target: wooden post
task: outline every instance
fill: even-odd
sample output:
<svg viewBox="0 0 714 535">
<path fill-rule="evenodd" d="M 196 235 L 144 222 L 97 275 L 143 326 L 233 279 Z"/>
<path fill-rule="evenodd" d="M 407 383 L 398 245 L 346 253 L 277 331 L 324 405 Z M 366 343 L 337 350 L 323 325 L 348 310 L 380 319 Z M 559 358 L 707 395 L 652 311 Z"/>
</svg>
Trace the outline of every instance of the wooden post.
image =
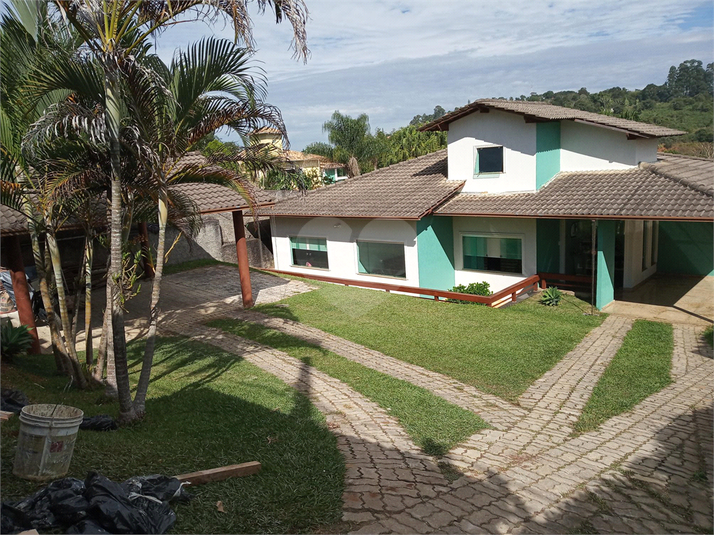
<svg viewBox="0 0 714 535">
<path fill-rule="evenodd" d="M 237 259 L 240 281 L 243 306 L 244 310 L 250 308 L 254 305 L 250 277 L 249 264 L 246 241 L 243 214 L 241 210 L 237 210 L 232 212 L 236 245 Z"/>
<path fill-rule="evenodd" d="M 540 282 L 540 285 L 541 289 L 545 290 L 547 285 L 547 284 L 546 280 L 542 278 Z"/>
<path fill-rule="evenodd" d="M 140 236 L 144 272 L 147 278 L 154 278 L 155 274 L 154 266 L 151 259 L 149 238 L 148 237 L 148 228 L 146 222 L 140 222 L 138 225 Z"/>
<path fill-rule="evenodd" d="M 33 341 L 30 350 L 31 354 L 40 354 L 40 349 L 39 338 L 34 319 L 34 315 L 27 282 L 22 255 L 20 240 L 20 236 L 10 236 L 7 241 L 9 251 L 8 260 L 9 264 L 8 266 L 11 272 L 12 282 L 20 323 L 29 327 Z"/>
</svg>

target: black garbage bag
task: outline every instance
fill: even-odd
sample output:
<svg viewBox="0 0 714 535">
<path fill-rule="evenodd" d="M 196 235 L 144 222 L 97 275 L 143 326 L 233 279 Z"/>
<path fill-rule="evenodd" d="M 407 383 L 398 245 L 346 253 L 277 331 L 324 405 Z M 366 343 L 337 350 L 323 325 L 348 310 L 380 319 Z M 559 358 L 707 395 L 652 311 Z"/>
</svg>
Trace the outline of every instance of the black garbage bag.
<svg viewBox="0 0 714 535">
<path fill-rule="evenodd" d="M 15 503 L 2 503 L 2 509 L 3 525 L 10 522 L 24 529 L 31 529 L 44 530 L 57 528 L 82 518 L 86 515 L 86 501 L 83 497 L 84 483 L 80 480 L 73 478 L 65 478 L 53 482 L 31 496 Z M 65 512 L 64 508 L 65 504 L 67 508 Z M 60 511 L 60 517 L 56 514 Z"/>
<path fill-rule="evenodd" d="M 3 389 L 0 392 L 0 410 L 16 413 L 20 412 L 22 408 L 30 403 L 26 395 L 20 390 Z"/>
<path fill-rule="evenodd" d="M 170 502 L 187 502 L 191 499 L 191 495 L 185 491 L 183 484 L 177 478 L 156 474 L 158 475 L 140 476 L 133 477 L 123 482 L 122 485 L 130 497 L 133 495 L 141 495 L 155 498 L 161 501 Z"/>
<path fill-rule="evenodd" d="M 121 534 L 127 533 L 158 534 L 165 533 L 175 522 L 176 516 L 167 503 L 155 498 L 137 495 L 133 495 L 131 499 L 123 486 L 95 473 L 90 473 L 85 481 L 86 489 L 85 495 L 89 501 L 89 513 L 91 518 L 95 520 L 110 533 Z"/>
<path fill-rule="evenodd" d="M 51 510 L 58 522 L 63 525 L 71 525 L 83 520 L 87 517 L 87 512 L 89 507 L 89 503 L 84 495 L 85 491 L 85 484 L 80 480 L 67 478 L 61 481 L 68 482 L 60 488 L 50 494 Z"/>
<path fill-rule="evenodd" d="M 118 429 L 117 422 L 110 415 L 98 415 L 91 417 L 85 417 L 79 427 L 80 430 L 108 431 Z"/>
<path fill-rule="evenodd" d="M 86 519 L 88 520 L 83 520 L 76 524 L 70 527 L 66 532 L 68 534 L 107 534 L 111 533 L 107 531 L 94 521 L 90 519 Z"/>
</svg>

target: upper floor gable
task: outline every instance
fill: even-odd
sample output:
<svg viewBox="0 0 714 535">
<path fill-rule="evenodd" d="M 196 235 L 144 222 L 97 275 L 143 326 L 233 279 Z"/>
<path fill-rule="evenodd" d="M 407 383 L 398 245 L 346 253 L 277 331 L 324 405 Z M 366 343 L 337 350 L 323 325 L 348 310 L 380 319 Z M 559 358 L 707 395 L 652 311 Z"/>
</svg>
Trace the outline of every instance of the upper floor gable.
<svg viewBox="0 0 714 535">
<path fill-rule="evenodd" d="M 654 163 L 657 159 L 658 137 L 664 135 L 678 135 L 682 132 L 658 126 L 534 102 L 491 100 L 480 100 L 424 126 L 422 130 L 448 130 L 448 176 L 450 180 L 465 181 L 464 192 L 500 193 L 538 190 L 560 171 L 622 170 L 636 167 L 642 162 Z"/>
</svg>

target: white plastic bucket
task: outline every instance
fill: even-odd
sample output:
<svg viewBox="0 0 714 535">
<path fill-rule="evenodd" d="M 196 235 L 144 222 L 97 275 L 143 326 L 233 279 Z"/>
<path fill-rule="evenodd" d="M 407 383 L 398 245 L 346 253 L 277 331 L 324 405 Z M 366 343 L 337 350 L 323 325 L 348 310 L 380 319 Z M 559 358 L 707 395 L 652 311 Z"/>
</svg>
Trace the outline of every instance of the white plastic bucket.
<svg viewBox="0 0 714 535">
<path fill-rule="evenodd" d="M 37 404 L 23 407 L 20 416 L 20 428 L 13 470 L 13 474 L 22 478 L 37 481 L 45 481 L 65 476 L 68 472 L 79 427 L 83 419 L 83 411 L 73 407 L 55 404 Z"/>
</svg>

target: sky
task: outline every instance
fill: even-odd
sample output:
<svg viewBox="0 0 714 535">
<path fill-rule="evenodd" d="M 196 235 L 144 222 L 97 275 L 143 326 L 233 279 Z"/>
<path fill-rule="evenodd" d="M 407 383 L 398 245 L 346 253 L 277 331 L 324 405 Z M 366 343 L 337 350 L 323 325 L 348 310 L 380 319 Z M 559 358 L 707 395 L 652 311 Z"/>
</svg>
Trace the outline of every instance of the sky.
<svg viewBox="0 0 714 535">
<path fill-rule="evenodd" d="M 450 110 L 479 98 L 520 96 L 535 92 L 587 89 L 593 93 L 614 86 L 638 89 L 650 83 L 664 83 L 669 67 L 690 59 L 701 59 L 705 64 L 714 61 L 714 4 L 709 0 L 574 0 L 558 1 L 516 0 L 492 2 L 477 0 L 355 0 L 305 0 L 310 14 L 307 30 L 310 53 L 307 63 L 294 60 L 291 48 L 292 29 L 286 21 L 276 25 L 271 11 L 261 15 L 252 5 L 255 44 L 254 67 L 263 70 L 268 80 L 268 102 L 281 108 L 292 148 L 300 151 L 310 142 L 328 140 L 321 127 L 335 110 L 351 115 L 368 114 L 373 132 L 377 127 L 389 131 L 407 125 L 414 115 L 432 112 L 436 104 Z M 211 23 L 189 22 L 170 28 L 157 39 L 157 51 L 164 60 L 169 62 L 175 50 L 210 34 L 233 39 L 232 27 L 221 21 Z"/>
</svg>

